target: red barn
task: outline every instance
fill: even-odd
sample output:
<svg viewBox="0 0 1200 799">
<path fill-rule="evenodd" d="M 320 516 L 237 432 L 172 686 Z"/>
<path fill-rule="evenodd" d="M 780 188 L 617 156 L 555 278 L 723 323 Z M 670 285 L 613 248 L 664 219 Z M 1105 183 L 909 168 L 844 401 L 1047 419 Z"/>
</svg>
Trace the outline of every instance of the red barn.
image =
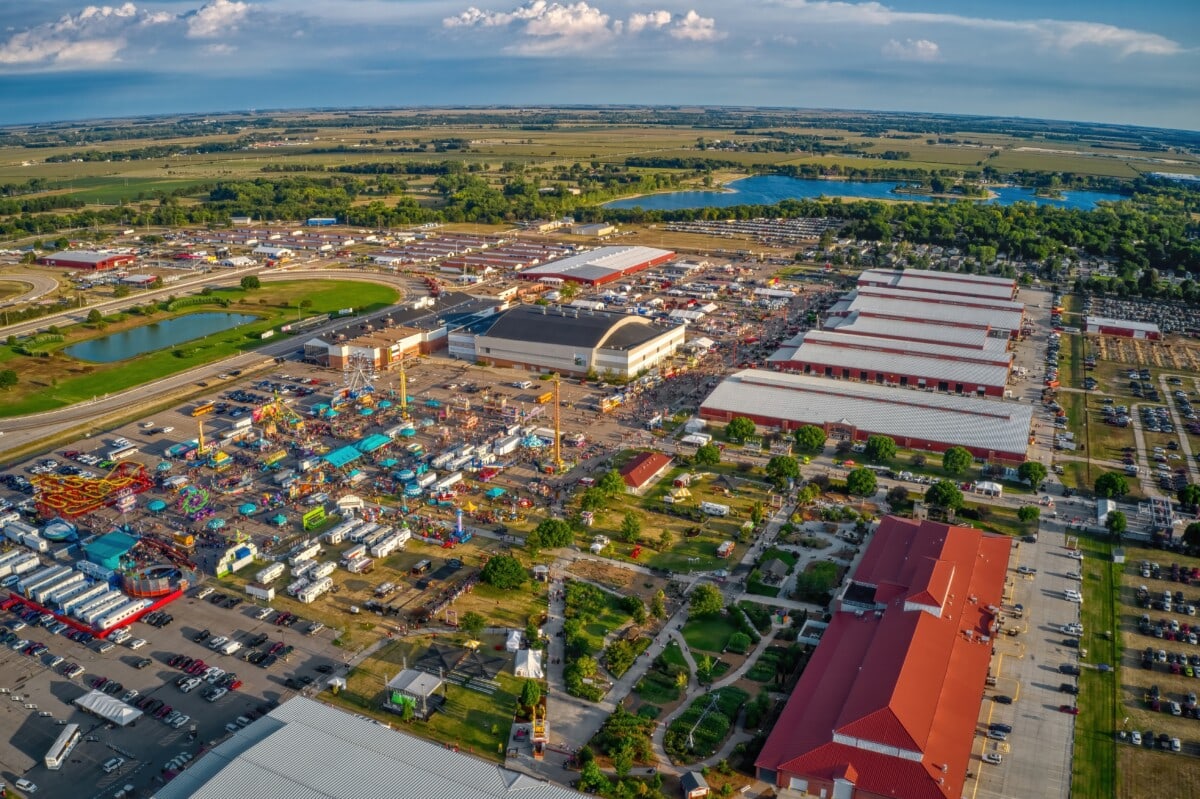
<svg viewBox="0 0 1200 799">
<path fill-rule="evenodd" d="M 885 516 L 827 625 L 812 623 L 801 631 L 801 640 L 819 640 L 814 654 L 757 759 L 757 778 L 801 795 L 867 799 L 960 799 L 971 768 L 979 715 L 996 632 L 1011 548 L 1011 540 L 971 528 Z"/>
<path fill-rule="evenodd" d="M 625 483 L 629 493 L 639 493 L 660 478 L 673 461 L 671 456 L 657 452 L 642 452 L 629 461 L 619 472 Z"/>
<path fill-rule="evenodd" d="M 137 260 L 133 254 L 127 254 L 82 250 L 67 250 L 40 257 L 37 262 L 42 265 L 74 269 L 101 271 L 112 269 L 132 264 Z"/>
</svg>

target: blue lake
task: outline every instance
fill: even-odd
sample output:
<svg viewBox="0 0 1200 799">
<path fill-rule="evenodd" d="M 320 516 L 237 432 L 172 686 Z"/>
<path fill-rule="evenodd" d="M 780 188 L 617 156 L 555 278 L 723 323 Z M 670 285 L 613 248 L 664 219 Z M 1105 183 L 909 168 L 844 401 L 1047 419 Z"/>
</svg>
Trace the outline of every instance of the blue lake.
<svg viewBox="0 0 1200 799">
<path fill-rule="evenodd" d="M 710 207 L 726 207 L 738 205 L 773 205 L 787 199 L 812 199 L 823 197 L 934 202 L 933 198 L 924 195 L 900 194 L 892 192 L 902 182 L 878 182 L 802 179 L 780 176 L 756 176 L 727 183 L 728 191 L 690 191 L 672 192 L 619 200 L 604 204 L 608 208 L 627 209 L 639 207 L 648 210 L 675 210 Z M 978 202 L 1008 205 L 1020 201 L 1083 210 L 1094 209 L 1099 201 L 1117 201 L 1125 199 L 1122 195 L 1089 191 L 1063 191 L 1063 199 L 1037 198 L 1033 189 L 1018 187 L 992 187 L 996 197 Z"/>
<path fill-rule="evenodd" d="M 78 359 L 91 362 L 106 363 L 128 359 L 141 354 L 159 350 L 259 320 L 255 315 L 217 312 L 206 312 L 186 315 L 133 328 L 129 330 L 82 342 L 65 349 L 66 354 Z"/>
</svg>

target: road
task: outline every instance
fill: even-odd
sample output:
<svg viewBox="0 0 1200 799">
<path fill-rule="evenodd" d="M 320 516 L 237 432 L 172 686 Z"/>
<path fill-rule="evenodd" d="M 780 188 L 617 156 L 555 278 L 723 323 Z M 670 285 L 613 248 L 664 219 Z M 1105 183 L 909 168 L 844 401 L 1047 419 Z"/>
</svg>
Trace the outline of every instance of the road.
<svg viewBox="0 0 1200 799">
<path fill-rule="evenodd" d="M 264 345 L 256 350 L 197 367 L 124 391 L 96 397 L 92 400 L 45 412 L 4 420 L 0 428 L 5 433 L 0 439 L 0 454 L 10 451 L 83 424 L 90 420 L 104 417 L 132 405 L 143 405 L 197 383 L 215 380 L 218 374 L 240 369 L 244 370 L 261 364 L 266 360 L 291 354 L 299 345 L 298 339 L 284 338 Z M 402 276 L 315 269 L 277 272 L 261 276 L 264 281 L 352 278 L 391 285 L 404 292 L 412 287 L 412 281 Z M 307 332 L 309 337 L 333 330 L 347 323 L 346 319 L 333 321 Z M 221 278 L 226 281 L 234 275 L 222 272 Z M 201 282 L 212 284 L 212 276 Z M 143 303 L 146 295 L 142 293 L 139 298 Z"/>
<path fill-rule="evenodd" d="M 1075 717 L 1059 711 L 1059 705 L 1072 704 L 1074 697 L 1058 690 L 1062 683 L 1076 683 L 1076 678 L 1058 672 L 1060 665 L 1078 662 L 1078 650 L 1066 647 L 1060 625 L 1079 621 L 1080 606 L 1064 599 L 1063 589 L 1080 587 L 1078 581 L 1067 577 L 1066 572 L 1081 571 L 1081 563 L 1068 557 L 1063 526 L 1054 520 L 1043 522 L 1038 544 L 1021 543 L 1010 561 L 1008 601 L 1025 604 L 1024 633 L 1016 638 L 1001 636 L 997 643 L 993 672 L 997 677 L 997 686 L 987 694 L 1004 694 L 1016 699 L 1011 706 L 985 701 L 970 770 L 980 774 L 970 799 L 1002 799 L 1038 796 L 1047 799 L 1064 799 L 1070 794 L 1072 749 Z M 1014 728 L 1007 742 L 1000 743 L 984 738 L 988 723 L 1007 723 Z M 977 758 L 984 752 L 998 752 L 1005 758 L 1002 766 L 985 765 Z M 1015 570 L 1018 565 L 1034 567 L 1038 574 L 1028 577 L 1018 575 Z"/>
<path fill-rule="evenodd" d="M 58 288 L 59 282 L 51 276 L 32 273 L 1 273 L 0 282 L 12 282 L 26 284 L 30 286 L 29 290 L 0 303 L 0 306 L 11 306 L 35 301 L 41 297 L 54 291 Z"/>
</svg>

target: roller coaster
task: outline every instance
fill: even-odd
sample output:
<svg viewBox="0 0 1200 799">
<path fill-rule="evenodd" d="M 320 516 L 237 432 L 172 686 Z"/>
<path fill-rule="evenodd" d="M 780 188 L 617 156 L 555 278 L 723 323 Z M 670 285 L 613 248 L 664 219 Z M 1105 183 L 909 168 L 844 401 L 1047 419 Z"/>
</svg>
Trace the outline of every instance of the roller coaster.
<svg viewBox="0 0 1200 799">
<path fill-rule="evenodd" d="M 117 464 L 105 477 L 89 478 L 76 475 L 35 475 L 31 481 L 37 490 L 36 508 L 42 518 L 62 517 L 66 519 L 74 519 L 113 504 L 127 492 L 139 494 L 153 487 L 154 479 L 142 464 L 132 461 L 124 461 Z"/>
</svg>

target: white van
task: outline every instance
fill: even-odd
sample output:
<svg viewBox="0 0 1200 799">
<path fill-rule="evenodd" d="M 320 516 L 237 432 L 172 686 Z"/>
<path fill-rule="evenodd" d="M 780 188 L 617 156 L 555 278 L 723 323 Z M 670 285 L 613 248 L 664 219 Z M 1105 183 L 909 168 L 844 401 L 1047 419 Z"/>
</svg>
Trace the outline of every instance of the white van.
<svg viewBox="0 0 1200 799">
<path fill-rule="evenodd" d="M 1082 596 L 1080 592 L 1074 589 L 1065 589 L 1064 594 L 1066 599 L 1073 602 L 1082 603 Z"/>
</svg>

